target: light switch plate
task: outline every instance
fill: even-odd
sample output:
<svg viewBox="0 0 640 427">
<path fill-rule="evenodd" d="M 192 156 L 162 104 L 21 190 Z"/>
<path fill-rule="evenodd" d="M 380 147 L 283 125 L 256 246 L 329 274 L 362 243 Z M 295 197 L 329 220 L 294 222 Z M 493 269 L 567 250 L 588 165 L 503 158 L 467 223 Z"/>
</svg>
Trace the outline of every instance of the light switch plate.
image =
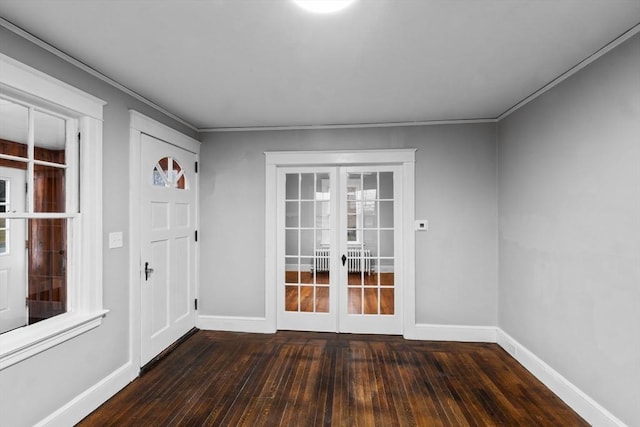
<svg viewBox="0 0 640 427">
<path fill-rule="evenodd" d="M 428 230 L 428 220 L 416 220 L 415 223 L 415 230 L 418 231 L 424 231 Z"/>
<path fill-rule="evenodd" d="M 123 246 L 123 233 L 121 232 L 112 232 L 110 233 L 109 234 L 109 248 L 119 248 Z"/>
</svg>

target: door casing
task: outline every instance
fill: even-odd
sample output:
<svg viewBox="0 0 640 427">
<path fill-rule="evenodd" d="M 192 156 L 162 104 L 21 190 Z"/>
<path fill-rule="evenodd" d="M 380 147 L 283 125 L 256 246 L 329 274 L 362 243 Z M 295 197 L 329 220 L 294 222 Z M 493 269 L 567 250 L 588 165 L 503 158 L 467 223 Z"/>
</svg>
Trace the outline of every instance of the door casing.
<svg viewBox="0 0 640 427">
<path fill-rule="evenodd" d="M 277 329 L 277 264 L 278 210 L 276 194 L 277 190 L 278 168 L 296 166 L 352 166 L 397 165 L 401 166 L 402 184 L 402 248 L 403 256 L 402 265 L 398 268 L 403 278 L 402 303 L 402 329 L 404 335 L 415 328 L 415 237 L 414 233 L 415 211 L 415 149 L 385 149 L 379 150 L 301 151 L 265 152 L 265 307 L 266 330 L 274 333 Z"/>
</svg>

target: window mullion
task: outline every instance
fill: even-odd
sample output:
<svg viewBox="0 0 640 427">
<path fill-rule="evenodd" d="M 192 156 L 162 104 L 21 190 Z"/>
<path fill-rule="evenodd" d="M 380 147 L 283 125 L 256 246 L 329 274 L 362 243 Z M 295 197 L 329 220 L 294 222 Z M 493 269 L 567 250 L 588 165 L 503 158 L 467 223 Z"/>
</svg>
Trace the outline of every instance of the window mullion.
<svg viewBox="0 0 640 427">
<path fill-rule="evenodd" d="M 27 194 L 27 203 L 26 212 L 30 213 L 34 213 L 34 189 L 35 185 L 34 180 L 34 171 L 35 163 L 34 165 L 35 151 L 35 110 L 33 107 L 29 107 L 28 122 L 27 154 L 28 161 L 27 166 L 27 186 L 26 190 Z"/>
</svg>

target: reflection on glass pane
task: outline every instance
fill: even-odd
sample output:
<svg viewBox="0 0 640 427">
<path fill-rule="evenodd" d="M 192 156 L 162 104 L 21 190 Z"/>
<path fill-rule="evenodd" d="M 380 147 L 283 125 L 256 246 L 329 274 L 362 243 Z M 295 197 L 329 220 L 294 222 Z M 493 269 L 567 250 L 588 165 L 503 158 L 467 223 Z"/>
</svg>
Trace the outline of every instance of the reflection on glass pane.
<svg viewBox="0 0 640 427">
<path fill-rule="evenodd" d="M 65 169 L 55 167 L 39 165 L 35 165 L 34 172 L 34 212 L 65 212 L 66 208 L 66 202 Z"/>
<path fill-rule="evenodd" d="M 348 229 L 347 232 L 347 241 L 350 242 L 357 242 L 357 233 L 355 229 Z"/>
<path fill-rule="evenodd" d="M 301 203 L 301 227 L 306 228 L 314 228 L 314 201 L 306 201 Z"/>
<path fill-rule="evenodd" d="M 385 257 L 394 257 L 394 230 L 380 230 L 380 256 Z"/>
<path fill-rule="evenodd" d="M 12 219 L 6 221 L 5 225 L 10 226 L 8 229 L 0 228 L 0 259 L 2 274 L 0 274 L 0 334 L 27 324 L 27 310 L 25 303 L 27 274 L 27 260 L 25 248 L 26 220 L 22 219 Z"/>
<path fill-rule="evenodd" d="M 315 253 L 315 242 L 314 238 L 315 234 L 314 230 L 300 230 L 300 254 L 306 256 L 313 256 Z"/>
<path fill-rule="evenodd" d="M 319 284 L 329 284 L 330 282 L 330 273 L 328 268 L 325 270 L 320 270 L 316 271 L 316 283 Z M 319 259 L 319 261 L 325 263 L 328 267 L 329 263 L 329 260 L 330 259 L 327 258 L 323 259 Z"/>
<path fill-rule="evenodd" d="M 0 146 L 3 154 L 5 154 L 27 158 L 28 131 L 28 109 L 21 105 L 16 104 L 10 101 L 0 98 L 0 139 L 4 140 Z"/>
<path fill-rule="evenodd" d="M 364 278 L 361 272 L 349 272 L 348 275 L 348 285 L 357 286 L 362 286 L 364 282 Z"/>
<path fill-rule="evenodd" d="M 164 172 L 165 171 L 160 170 L 158 166 L 155 166 L 153 172 L 152 181 L 152 185 L 156 186 L 167 187 L 168 187 L 168 180 Z"/>
<path fill-rule="evenodd" d="M 297 312 L 299 307 L 298 296 L 299 295 L 298 290 L 298 286 L 285 286 L 285 311 L 292 311 Z"/>
<path fill-rule="evenodd" d="M 348 288 L 348 314 L 362 314 L 362 288 Z"/>
<path fill-rule="evenodd" d="M 375 200 L 377 196 L 377 173 L 367 173 L 363 175 L 363 191 L 365 200 Z"/>
<path fill-rule="evenodd" d="M 6 195 L 7 185 L 7 181 L 2 179 L 0 179 L 0 204 L 6 203 L 7 202 Z M 2 212 L 7 212 L 4 210 L 2 210 Z"/>
<path fill-rule="evenodd" d="M 298 246 L 298 230 L 285 230 L 285 255 L 299 255 Z"/>
<path fill-rule="evenodd" d="M 285 227 L 298 227 L 298 208 L 299 202 L 295 201 L 291 202 L 288 201 L 285 208 L 286 212 Z"/>
<path fill-rule="evenodd" d="M 28 276 L 28 292 L 29 324 L 66 312 L 67 288 L 66 276 L 67 260 L 67 219 L 30 219 L 28 234 L 28 257 L 29 261 Z"/>
<path fill-rule="evenodd" d="M 299 269 L 300 271 L 299 263 L 299 259 L 297 258 L 290 257 L 285 259 L 285 283 L 299 283 Z"/>
<path fill-rule="evenodd" d="M 322 230 L 317 230 L 316 241 L 317 248 L 318 247 L 325 247 L 329 245 L 330 244 L 331 236 L 331 230 L 329 229 L 320 229 Z"/>
<path fill-rule="evenodd" d="M 316 287 L 316 312 L 327 313 L 329 312 L 329 294 L 330 292 L 329 287 Z"/>
<path fill-rule="evenodd" d="M 315 196 L 314 187 L 314 180 L 315 174 L 311 173 L 301 174 L 301 199 L 306 200 L 314 200 Z"/>
<path fill-rule="evenodd" d="M 367 201 L 369 202 L 364 202 L 363 207 L 364 224 L 364 228 L 378 228 L 377 209 L 377 202 L 373 201 Z"/>
<path fill-rule="evenodd" d="M 363 290 L 364 298 L 364 314 L 379 314 L 378 305 L 378 288 L 366 288 Z"/>
<path fill-rule="evenodd" d="M 316 202 L 316 228 L 330 228 L 330 202 L 319 201 L 321 202 Z"/>
<path fill-rule="evenodd" d="M 394 306 L 395 300 L 394 289 L 390 288 L 380 289 L 380 314 L 387 315 L 394 315 Z"/>
<path fill-rule="evenodd" d="M 7 251 L 7 244 L 6 235 L 7 233 L 5 228 L 3 223 L 3 225 L 0 229 L 0 254 L 5 254 Z M 4 220 L 1 221 L 4 222 Z"/>
<path fill-rule="evenodd" d="M 371 256 L 375 257 L 378 256 L 378 230 L 366 230 L 363 232 L 364 236 L 364 242 L 365 248 L 371 251 Z"/>
<path fill-rule="evenodd" d="M 379 270 L 378 268 L 380 279 L 380 286 L 394 286 L 395 282 L 394 265 L 394 259 L 379 259 L 380 266 Z"/>
<path fill-rule="evenodd" d="M 66 125 L 66 120 L 38 111 L 34 111 L 34 118 L 35 159 L 54 163 L 65 164 L 66 131 L 65 127 Z"/>
<path fill-rule="evenodd" d="M 321 173 L 322 174 L 317 174 L 316 181 L 316 200 L 330 200 L 330 186 L 329 175 Z"/>
<path fill-rule="evenodd" d="M 381 228 L 394 228 L 394 218 L 393 201 L 379 201 L 380 225 Z"/>
<path fill-rule="evenodd" d="M 299 174 L 286 174 L 286 194 L 285 196 L 287 200 L 295 200 L 299 199 Z"/>
<path fill-rule="evenodd" d="M 380 199 L 393 199 L 394 196 L 393 191 L 393 172 L 381 172 L 379 177 L 380 183 L 379 194 L 380 192 Z"/>
<path fill-rule="evenodd" d="M 300 312 L 314 312 L 314 286 L 300 286 Z"/>
<path fill-rule="evenodd" d="M 306 258 L 301 258 L 300 263 L 300 283 L 309 284 L 314 283 L 313 276 L 314 258 L 304 257 Z"/>
<path fill-rule="evenodd" d="M 361 175 L 356 173 L 349 173 L 347 181 L 347 200 L 362 200 L 361 183 Z"/>
</svg>

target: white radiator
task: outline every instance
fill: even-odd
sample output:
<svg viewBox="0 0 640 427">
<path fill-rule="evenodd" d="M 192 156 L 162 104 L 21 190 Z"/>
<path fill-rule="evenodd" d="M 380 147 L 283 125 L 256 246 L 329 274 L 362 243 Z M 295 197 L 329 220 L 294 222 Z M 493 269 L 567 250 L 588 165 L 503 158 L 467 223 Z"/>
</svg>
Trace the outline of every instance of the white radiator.
<svg viewBox="0 0 640 427">
<path fill-rule="evenodd" d="M 347 264 L 349 273 L 359 272 L 363 271 L 368 274 L 371 273 L 371 252 L 369 249 L 355 248 L 349 248 L 347 255 Z M 330 267 L 330 250 L 327 248 L 317 248 L 315 251 L 315 268 L 317 272 L 325 271 L 329 271 Z"/>
</svg>

